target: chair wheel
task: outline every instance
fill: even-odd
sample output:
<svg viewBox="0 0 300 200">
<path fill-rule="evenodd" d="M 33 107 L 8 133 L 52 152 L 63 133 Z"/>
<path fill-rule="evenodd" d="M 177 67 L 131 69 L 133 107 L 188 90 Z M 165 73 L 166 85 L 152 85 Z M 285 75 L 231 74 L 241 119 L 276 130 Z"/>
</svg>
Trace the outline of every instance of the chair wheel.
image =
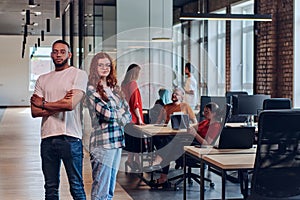
<svg viewBox="0 0 300 200">
<path fill-rule="evenodd" d="M 212 181 L 210 184 L 210 187 L 214 187 L 215 185 Z"/>
</svg>

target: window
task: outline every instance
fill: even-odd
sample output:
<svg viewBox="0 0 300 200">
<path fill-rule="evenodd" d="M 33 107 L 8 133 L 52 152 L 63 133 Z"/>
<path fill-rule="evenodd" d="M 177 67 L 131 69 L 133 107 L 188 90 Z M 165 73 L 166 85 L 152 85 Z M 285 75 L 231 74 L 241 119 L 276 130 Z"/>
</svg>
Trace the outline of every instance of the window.
<svg viewBox="0 0 300 200">
<path fill-rule="evenodd" d="M 246 91 L 250 94 L 253 94 L 254 70 L 254 65 L 253 61 L 254 57 L 254 52 L 253 46 L 254 40 L 253 27 L 254 23 L 251 21 L 231 21 L 231 85 L 230 90 L 241 90 Z M 248 1 L 231 6 L 232 13 L 241 14 L 253 14 L 254 4 L 253 0 Z"/>
<path fill-rule="evenodd" d="M 226 61 L 225 63 L 226 51 L 226 21 L 208 21 L 208 52 L 207 73 L 207 88 L 209 96 L 223 96 L 225 93 L 225 69 Z M 217 13 L 225 13 L 225 9 L 215 12 Z"/>
<path fill-rule="evenodd" d="M 37 78 L 42 74 L 48 73 L 54 69 L 54 66 L 52 60 L 50 56 L 51 52 L 51 47 L 39 47 L 36 51 L 34 47 L 31 47 L 30 50 L 32 56 L 29 64 L 30 68 L 29 73 L 30 71 L 30 76 L 29 81 L 30 79 L 29 86 L 29 91 L 33 91 Z"/>
</svg>

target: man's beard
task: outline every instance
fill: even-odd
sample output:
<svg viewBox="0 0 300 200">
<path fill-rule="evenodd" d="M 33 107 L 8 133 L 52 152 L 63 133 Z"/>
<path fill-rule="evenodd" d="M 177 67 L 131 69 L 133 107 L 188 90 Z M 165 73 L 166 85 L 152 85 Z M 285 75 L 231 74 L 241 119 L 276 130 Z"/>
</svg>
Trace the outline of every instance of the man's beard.
<svg viewBox="0 0 300 200">
<path fill-rule="evenodd" d="M 62 67 L 68 62 L 68 58 L 65 59 L 65 61 L 64 59 L 62 63 L 57 63 L 53 60 L 55 67 L 58 68 Z"/>
<path fill-rule="evenodd" d="M 174 98 L 171 99 L 173 103 L 175 103 L 179 101 L 179 99 L 177 98 L 172 99 Z"/>
</svg>

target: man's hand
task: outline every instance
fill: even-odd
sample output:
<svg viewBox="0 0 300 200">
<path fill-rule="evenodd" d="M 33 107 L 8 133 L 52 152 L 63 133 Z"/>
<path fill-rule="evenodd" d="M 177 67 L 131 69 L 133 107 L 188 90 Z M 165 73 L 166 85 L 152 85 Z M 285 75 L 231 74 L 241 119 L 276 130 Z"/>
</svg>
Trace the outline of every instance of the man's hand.
<svg viewBox="0 0 300 200">
<path fill-rule="evenodd" d="M 44 98 L 42 97 L 37 96 L 39 95 L 33 94 L 31 98 L 31 104 L 37 107 L 42 108 L 43 106 L 43 104 Z"/>
</svg>

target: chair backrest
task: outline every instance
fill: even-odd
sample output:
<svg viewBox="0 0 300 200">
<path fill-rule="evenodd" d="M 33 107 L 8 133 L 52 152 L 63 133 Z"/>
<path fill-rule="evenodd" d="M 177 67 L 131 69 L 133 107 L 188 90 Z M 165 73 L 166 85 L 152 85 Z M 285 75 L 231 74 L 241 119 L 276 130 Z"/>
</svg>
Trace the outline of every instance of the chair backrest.
<svg viewBox="0 0 300 200">
<path fill-rule="evenodd" d="M 233 101 L 237 99 L 235 98 L 234 100 L 233 96 L 246 95 L 248 95 L 248 92 L 246 91 L 227 91 L 225 94 L 226 97 L 228 101 L 228 103 L 232 105 L 230 116 L 231 117 L 227 120 L 230 122 L 245 122 L 247 119 L 247 117 L 243 116 L 239 116 L 235 114 L 236 110 L 234 110 L 234 105 L 238 103 Z"/>
<path fill-rule="evenodd" d="M 291 100 L 288 98 L 272 98 L 264 100 L 263 105 L 263 110 L 267 110 L 284 109 L 290 109 L 292 108 L 291 104 Z"/>
<path fill-rule="evenodd" d="M 252 179 L 251 196 L 262 196 L 255 199 L 265 199 L 261 197 L 289 199 L 288 197 L 300 195 L 300 128 L 299 124 L 300 120 L 300 110 L 272 110 L 262 111 L 259 116 L 258 123 L 258 142 L 255 163 Z"/>
</svg>

